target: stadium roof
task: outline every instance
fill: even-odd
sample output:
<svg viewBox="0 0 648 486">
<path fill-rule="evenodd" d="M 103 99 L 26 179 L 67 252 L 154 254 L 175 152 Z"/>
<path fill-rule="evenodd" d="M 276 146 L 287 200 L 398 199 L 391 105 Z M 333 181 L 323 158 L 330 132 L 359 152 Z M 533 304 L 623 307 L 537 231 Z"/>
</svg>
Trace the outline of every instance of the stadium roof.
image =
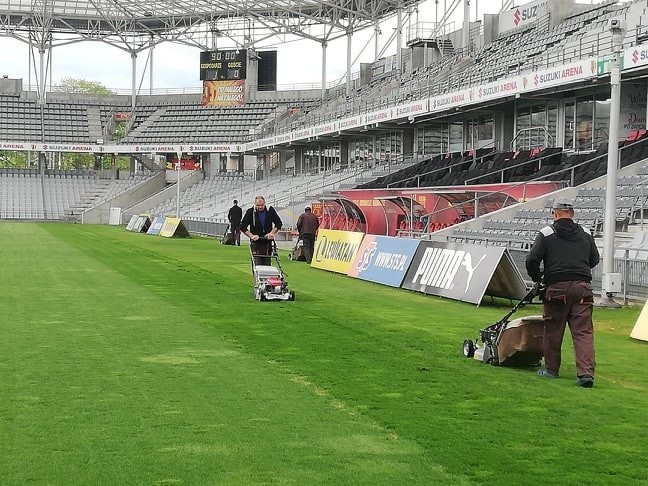
<svg viewBox="0 0 648 486">
<path fill-rule="evenodd" d="M 118 46 L 130 51 L 136 51 L 164 41 L 179 42 L 205 49 L 238 47 L 261 48 L 300 38 L 305 38 L 325 43 L 351 32 L 374 26 L 380 21 L 395 15 L 399 7 L 406 10 L 416 6 L 421 0 L 178 0 L 127 1 L 123 0 L 0 0 L 0 36 L 9 36 L 38 45 L 53 45 L 88 40 L 101 41 Z"/>
</svg>

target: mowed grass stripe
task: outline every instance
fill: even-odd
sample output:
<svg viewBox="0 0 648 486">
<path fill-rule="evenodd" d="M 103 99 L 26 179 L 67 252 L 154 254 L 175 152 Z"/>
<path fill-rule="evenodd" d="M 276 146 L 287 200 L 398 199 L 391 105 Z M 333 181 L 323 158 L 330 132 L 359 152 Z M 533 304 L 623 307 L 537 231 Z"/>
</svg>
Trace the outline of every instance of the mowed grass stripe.
<svg viewBox="0 0 648 486">
<path fill-rule="evenodd" d="M 0 307 L 3 337 L 0 354 L 4 363 L 1 382 L 2 454 L 0 473 L 4 484 L 42 483 L 53 484 L 143 484 L 173 482 L 188 484 L 315 483 L 375 482 L 423 477 L 426 466 L 423 450 L 413 441 L 399 440 L 368 418 L 335 405 L 330 397 L 265 360 L 260 360 L 207 326 L 185 299 L 197 294 L 208 297 L 201 281 L 217 286 L 212 273 L 155 252 L 155 248 L 137 248 L 106 237 L 100 229 L 94 234 L 70 225 L 1 224 L 0 234 L 5 246 L 1 275 L 6 297 Z M 430 477 L 446 482 L 463 482 L 446 474 L 439 465 Z M 83 251 L 67 243 L 72 239 Z M 128 279 L 131 269 L 138 278 Z M 164 240 L 173 245 L 179 240 Z"/>
</svg>

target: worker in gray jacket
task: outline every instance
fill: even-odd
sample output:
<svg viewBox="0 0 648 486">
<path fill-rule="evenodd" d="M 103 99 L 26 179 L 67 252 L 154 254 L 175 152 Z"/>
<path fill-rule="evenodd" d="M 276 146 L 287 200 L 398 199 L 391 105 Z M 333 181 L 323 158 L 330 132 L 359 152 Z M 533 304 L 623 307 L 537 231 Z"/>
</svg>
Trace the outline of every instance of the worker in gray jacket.
<svg viewBox="0 0 648 486">
<path fill-rule="evenodd" d="M 533 282 L 542 282 L 544 287 L 543 295 L 544 341 L 543 345 L 545 368 L 538 371 L 539 376 L 549 378 L 558 378 L 561 362 L 561 348 L 566 325 L 568 323 L 574 347 L 578 386 L 589 388 L 593 386 L 595 365 L 594 334 L 592 315 L 594 298 L 591 284 L 592 276 L 591 269 L 599 263 L 600 256 L 593 237 L 573 221 L 574 207 L 571 199 L 559 198 L 553 202 L 552 211 L 554 222 L 540 230 L 526 259 L 526 269 Z"/>
</svg>

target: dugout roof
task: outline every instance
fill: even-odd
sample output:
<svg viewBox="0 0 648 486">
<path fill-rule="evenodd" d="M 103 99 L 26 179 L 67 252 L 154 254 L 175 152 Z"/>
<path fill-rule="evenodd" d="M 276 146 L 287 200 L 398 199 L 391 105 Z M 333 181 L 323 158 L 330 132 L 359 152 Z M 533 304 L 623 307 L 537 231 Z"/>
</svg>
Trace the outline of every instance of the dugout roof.
<svg viewBox="0 0 648 486">
<path fill-rule="evenodd" d="M 399 7 L 405 10 L 415 6 L 421 0 L 162 0 L 135 1 L 127 0 L 0 0 L 0 36 L 11 36 L 37 45 L 58 44 L 90 40 L 101 41 L 134 51 L 165 41 L 179 42 L 205 49 L 239 47 L 263 48 L 299 38 L 305 38 L 324 43 L 343 36 L 351 32 L 374 26 L 380 21 L 395 15 Z"/>
</svg>

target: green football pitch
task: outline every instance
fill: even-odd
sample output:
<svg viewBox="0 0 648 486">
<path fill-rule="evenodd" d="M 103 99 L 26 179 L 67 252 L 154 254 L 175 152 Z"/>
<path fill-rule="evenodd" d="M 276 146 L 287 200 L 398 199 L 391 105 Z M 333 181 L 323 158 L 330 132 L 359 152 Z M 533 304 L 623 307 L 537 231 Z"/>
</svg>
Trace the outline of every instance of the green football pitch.
<svg viewBox="0 0 648 486">
<path fill-rule="evenodd" d="M 223 246 L 211 238 L 169 239 L 127 232 L 123 227 L 0 222 L 0 484 L 95 485 L 217 484 L 366 485 L 436 484 L 443 485 L 575 485 L 648 484 L 648 390 L 646 364 L 648 344 L 628 338 L 641 308 L 595 309 L 597 373 L 594 389 L 576 387 L 572 344 L 566 334 L 560 380 L 538 379 L 533 370 L 493 367 L 461 356 L 461 344 L 481 328 L 500 319 L 514 303 L 485 299 L 481 307 L 374 284 L 311 268 L 281 255 L 295 302 L 255 302 L 247 247 Z M 519 315 L 540 313 L 537 304 L 522 308 Z"/>
</svg>

